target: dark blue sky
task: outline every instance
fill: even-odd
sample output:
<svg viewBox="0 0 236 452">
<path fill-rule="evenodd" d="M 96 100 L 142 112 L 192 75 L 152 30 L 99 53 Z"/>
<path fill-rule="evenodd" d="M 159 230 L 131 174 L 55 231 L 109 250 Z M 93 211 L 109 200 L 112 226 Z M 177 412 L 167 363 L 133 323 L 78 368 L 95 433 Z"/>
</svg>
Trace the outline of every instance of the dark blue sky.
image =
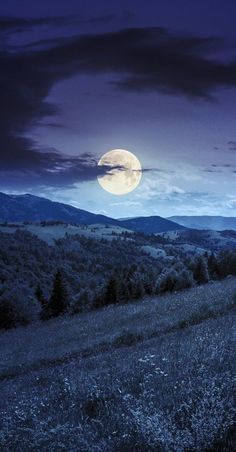
<svg viewBox="0 0 236 452">
<path fill-rule="evenodd" d="M 1 146 L 0 157 L 0 190 L 8 192 L 32 192 L 96 212 L 101 212 L 115 217 L 136 215 L 209 214 L 235 215 L 236 202 L 236 33 L 234 21 L 236 16 L 236 3 L 232 1 L 209 0 L 205 1 L 178 0 L 168 1 L 120 1 L 112 4 L 108 1 L 17 1 L 10 0 L 0 7 L 1 65 L 0 86 L 2 103 L 0 129 Z M 97 160 L 106 151 L 117 147 L 130 150 L 137 155 L 145 169 L 140 186 L 130 194 L 120 197 L 106 193 L 97 183 Z"/>
</svg>

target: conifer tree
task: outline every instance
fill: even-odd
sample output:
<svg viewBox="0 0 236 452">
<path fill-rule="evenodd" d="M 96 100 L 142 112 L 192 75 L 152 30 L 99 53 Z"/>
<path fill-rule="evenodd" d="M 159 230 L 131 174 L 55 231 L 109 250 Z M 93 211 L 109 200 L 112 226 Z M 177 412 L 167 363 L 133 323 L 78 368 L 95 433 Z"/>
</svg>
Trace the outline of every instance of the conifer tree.
<svg viewBox="0 0 236 452">
<path fill-rule="evenodd" d="M 112 275 L 109 280 L 106 287 L 105 296 L 105 304 L 112 304 L 117 302 L 118 290 L 118 285 L 116 277 Z"/>
<path fill-rule="evenodd" d="M 62 274 L 60 270 L 58 270 L 55 274 L 54 278 L 53 285 L 52 293 L 47 306 L 47 310 L 49 317 L 55 317 L 65 312 L 67 308 L 67 297 L 68 299 L 65 283 Z"/>
<path fill-rule="evenodd" d="M 209 276 L 214 279 L 218 278 L 219 276 L 219 270 L 217 260 L 213 252 L 208 258 L 208 266 Z"/>
<path fill-rule="evenodd" d="M 205 259 L 201 256 L 197 259 L 196 265 L 194 269 L 193 275 L 195 280 L 197 281 L 197 283 L 201 284 L 205 283 L 209 281 L 209 276 L 207 267 Z"/>
<path fill-rule="evenodd" d="M 45 298 L 41 287 L 40 284 L 38 284 L 35 290 L 35 295 L 37 299 L 40 303 L 42 307 L 46 304 L 46 300 Z"/>
</svg>

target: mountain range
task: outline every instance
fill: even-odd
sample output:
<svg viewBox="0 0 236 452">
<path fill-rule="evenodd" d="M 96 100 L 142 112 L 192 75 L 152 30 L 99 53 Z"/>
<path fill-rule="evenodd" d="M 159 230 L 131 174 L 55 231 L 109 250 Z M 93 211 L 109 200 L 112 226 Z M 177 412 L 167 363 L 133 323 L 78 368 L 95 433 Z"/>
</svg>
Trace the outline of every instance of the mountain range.
<svg viewBox="0 0 236 452">
<path fill-rule="evenodd" d="M 52 201 L 48 199 L 29 194 L 19 195 L 8 195 L 0 192 L 0 221 L 13 222 L 20 222 L 29 221 L 33 222 L 54 220 L 68 223 L 91 224 L 96 223 L 117 225 L 117 220 L 98 214 L 94 214 L 84 210 L 73 207 L 73 206 L 62 203 Z"/>
<path fill-rule="evenodd" d="M 150 233 L 164 232 L 168 231 L 185 229 L 185 227 L 172 221 L 159 216 L 145 217 L 139 217 L 131 219 L 119 220 L 102 215 L 89 212 L 72 206 L 29 194 L 19 195 L 11 195 L 0 192 L 0 222 L 7 222 L 9 223 L 29 221 L 27 222 L 51 221 L 49 220 L 61 221 L 66 223 L 87 224 L 100 224 L 121 226 L 128 229 L 139 232 Z"/>
<path fill-rule="evenodd" d="M 211 216 L 172 216 L 168 218 L 168 219 L 186 227 L 186 228 L 199 229 L 208 229 L 221 231 L 222 230 L 236 230 L 236 217 Z"/>
<path fill-rule="evenodd" d="M 154 233 L 181 230 L 188 228 L 196 229 L 225 230 L 236 230 L 236 217 L 210 216 L 172 216 L 168 218 L 163 218 L 159 216 L 154 216 L 116 219 L 100 214 L 95 214 L 64 203 L 57 202 L 41 197 L 29 194 L 17 195 L 0 193 L 0 222 L 21 222 L 60 221 L 65 223 L 88 224 L 100 224 L 121 226 L 130 230 L 149 234 Z"/>
</svg>

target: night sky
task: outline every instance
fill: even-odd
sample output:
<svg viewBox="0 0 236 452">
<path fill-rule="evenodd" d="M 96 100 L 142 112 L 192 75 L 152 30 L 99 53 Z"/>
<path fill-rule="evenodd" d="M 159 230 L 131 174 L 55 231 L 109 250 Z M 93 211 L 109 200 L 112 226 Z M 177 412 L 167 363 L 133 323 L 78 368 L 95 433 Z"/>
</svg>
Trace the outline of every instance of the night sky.
<svg viewBox="0 0 236 452">
<path fill-rule="evenodd" d="M 147 1 L 130 0 L 115 2 L 100 0 L 40 0 L 8 0 L 0 5 L 0 43 L 1 47 L 0 94 L 0 190 L 9 193 L 32 193 L 94 212 L 116 217 L 148 215 L 220 215 L 235 216 L 236 206 L 236 0 L 160 0 Z M 104 191 L 97 182 L 97 176 L 102 173 L 96 162 L 104 153 L 113 148 L 128 149 L 138 157 L 144 169 L 142 180 L 137 190 L 123 196 L 112 195 Z"/>
</svg>

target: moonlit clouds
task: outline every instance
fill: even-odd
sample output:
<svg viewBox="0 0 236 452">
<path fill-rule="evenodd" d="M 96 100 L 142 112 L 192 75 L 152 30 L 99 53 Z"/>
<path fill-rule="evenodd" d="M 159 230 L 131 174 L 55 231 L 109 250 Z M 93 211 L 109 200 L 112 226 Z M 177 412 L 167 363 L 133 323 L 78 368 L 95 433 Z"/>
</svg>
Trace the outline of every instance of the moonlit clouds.
<svg viewBox="0 0 236 452">
<path fill-rule="evenodd" d="M 106 203 L 110 216 L 119 216 L 120 209 L 108 195 L 98 193 L 96 180 L 100 170 L 97 166 L 98 157 L 108 149 L 118 147 L 131 148 L 144 164 L 142 185 L 124 201 L 124 210 L 132 209 L 132 215 L 142 211 L 151 214 L 155 208 L 161 215 L 168 209 L 168 216 L 180 207 L 184 210 L 191 206 L 201 212 L 205 209 L 219 209 L 218 213 L 231 214 L 235 203 L 225 201 L 232 199 L 236 190 L 236 160 L 234 130 L 235 104 L 235 55 L 232 51 L 234 31 L 217 27 L 192 27 L 193 17 L 173 24 L 168 16 L 157 24 L 152 13 L 135 15 L 130 4 L 128 11 L 112 10 L 93 15 L 85 8 L 83 14 L 49 18 L 43 14 L 30 18 L 30 4 L 27 18 L 3 16 L 0 20 L 1 56 L 0 93 L 1 97 L 0 128 L 0 190 L 28 191 L 60 198 L 94 211 L 103 210 Z M 109 168 L 103 168 L 106 174 Z"/>
</svg>

